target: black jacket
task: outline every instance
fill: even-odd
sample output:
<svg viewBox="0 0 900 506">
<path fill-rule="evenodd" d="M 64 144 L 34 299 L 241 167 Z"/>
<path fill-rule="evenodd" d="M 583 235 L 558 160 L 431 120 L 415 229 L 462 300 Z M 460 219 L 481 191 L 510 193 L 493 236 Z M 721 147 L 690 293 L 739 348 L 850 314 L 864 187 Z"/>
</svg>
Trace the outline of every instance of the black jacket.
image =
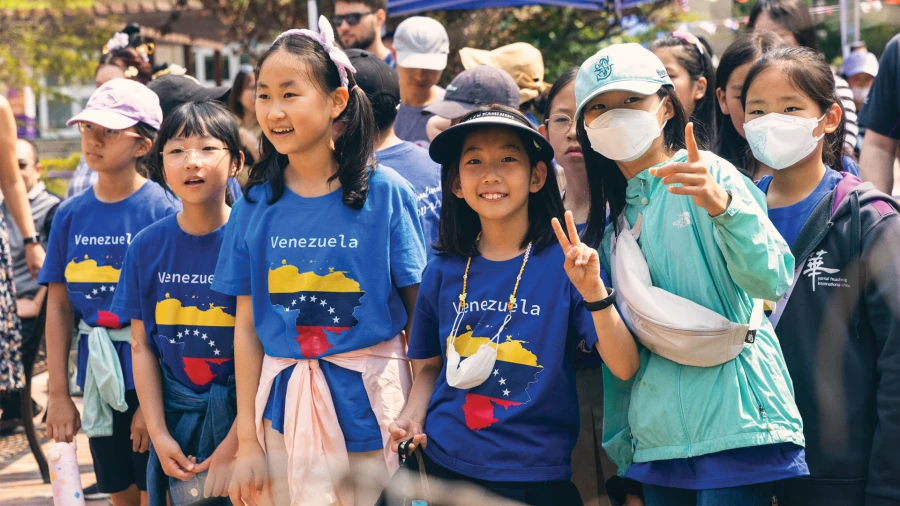
<svg viewBox="0 0 900 506">
<path fill-rule="evenodd" d="M 794 385 L 796 402 L 803 418 L 809 476 L 779 483 L 778 496 L 780 505 L 830 505 L 851 506 L 900 505 L 900 216 L 897 202 L 847 173 L 836 189 L 817 206 L 801 230 L 792 249 L 799 267 L 792 292 L 775 329 Z"/>
</svg>

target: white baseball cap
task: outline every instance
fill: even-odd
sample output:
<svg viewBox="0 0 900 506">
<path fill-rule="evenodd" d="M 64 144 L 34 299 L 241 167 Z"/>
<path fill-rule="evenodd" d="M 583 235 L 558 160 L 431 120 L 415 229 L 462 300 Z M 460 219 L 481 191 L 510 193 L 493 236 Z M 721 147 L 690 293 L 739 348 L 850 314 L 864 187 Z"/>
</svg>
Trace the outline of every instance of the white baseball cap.
<svg viewBox="0 0 900 506">
<path fill-rule="evenodd" d="M 878 71 L 879 65 L 877 57 L 873 54 L 869 52 L 852 52 L 844 61 L 842 67 L 842 72 L 847 78 L 861 73 L 865 73 L 875 77 Z"/>
<path fill-rule="evenodd" d="M 416 16 L 407 19 L 398 25 L 394 33 L 393 46 L 397 54 L 396 64 L 401 67 L 406 68 L 434 70 L 444 70 L 447 65 L 449 50 L 449 38 L 443 24 L 429 17 Z"/>
</svg>

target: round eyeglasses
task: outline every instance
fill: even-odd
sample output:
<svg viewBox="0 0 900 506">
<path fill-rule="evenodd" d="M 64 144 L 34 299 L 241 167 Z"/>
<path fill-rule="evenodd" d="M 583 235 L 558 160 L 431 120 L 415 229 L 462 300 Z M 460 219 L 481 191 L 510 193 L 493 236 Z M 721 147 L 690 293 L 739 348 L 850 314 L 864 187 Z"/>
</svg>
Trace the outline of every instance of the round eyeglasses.
<svg viewBox="0 0 900 506">
<path fill-rule="evenodd" d="M 123 135 L 136 138 L 142 138 L 142 136 L 134 132 L 106 128 L 92 123 L 84 122 L 78 122 L 78 130 L 83 136 L 89 134 L 106 142 L 114 142 L 119 140 Z"/>
<path fill-rule="evenodd" d="M 177 148 L 167 152 L 160 152 L 165 164 L 170 166 L 177 167 L 182 165 L 187 161 L 189 153 L 197 158 L 200 163 L 206 165 L 210 165 L 214 164 L 220 160 L 223 153 L 230 151 L 226 148 L 205 147 L 200 149 L 185 149 Z"/>
<path fill-rule="evenodd" d="M 574 121 L 568 116 L 564 114 L 553 114 L 546 121 L 548 130 L 554 133 L 563 134 L 568 133 Z"/>
</svg>

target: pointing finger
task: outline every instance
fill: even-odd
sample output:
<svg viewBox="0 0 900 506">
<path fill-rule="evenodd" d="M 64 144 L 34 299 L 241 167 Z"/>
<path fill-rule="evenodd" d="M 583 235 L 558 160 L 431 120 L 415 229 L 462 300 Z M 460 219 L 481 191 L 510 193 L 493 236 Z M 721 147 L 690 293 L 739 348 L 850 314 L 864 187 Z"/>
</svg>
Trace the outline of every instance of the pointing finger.
<svg viewBox="0 0 900 506">
<path fill-rule="evenodd" d="M 699 149 L 694 134 L 694 126 L 693 122 L 689 122 L 685 128 L 685 143 L 688 154 L 687 161 L 690 163 L 701 161 Z"/>
<path fill-rule="evenodd" d="M 574 217 L 572 211 L 566 211 L 565 214 L 566 223 L 568 230 L 570 240 L 572 245 L 577 246 L 580 244 L 580 240 L 578 234 L 577 228 L 574 221 Z"/>
</svg>

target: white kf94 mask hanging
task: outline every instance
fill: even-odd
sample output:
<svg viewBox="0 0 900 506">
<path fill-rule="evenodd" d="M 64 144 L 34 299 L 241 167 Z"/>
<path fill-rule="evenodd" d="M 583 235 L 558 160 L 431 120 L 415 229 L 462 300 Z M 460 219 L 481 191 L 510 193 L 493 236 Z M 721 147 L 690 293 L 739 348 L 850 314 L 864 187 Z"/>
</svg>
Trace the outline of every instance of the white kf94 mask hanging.
<svg viewBox="0 0 900 506">
<path fill-rule="evenodd" d="M 770 113 L 745 123 L 744 128 L 747 141 L 754 156 L 760 162 L 773 169 L 778 170 L 784 169 L 800 161 L 814 150 L 825 134 L 815 137 L 813 132 L 825 115 L 817 119 L 813 118 L 805 118 L 778 113 Z"/>
<path fill-rule="evenodd" d="M 664 98 L 654 111 L 647 111 L 635 109 L 615 109 L 602 114 L 595 119 L 590 125 L 585 125 L 586 133 L 594 150 L 605 157 L 617 161 L 631 161 L 638 158 L 648 151 L 653 141 L 659 137 L 665 124 L 659 125 L 656 115 L 659 109 L 666 102 Z"/>
</svg>

